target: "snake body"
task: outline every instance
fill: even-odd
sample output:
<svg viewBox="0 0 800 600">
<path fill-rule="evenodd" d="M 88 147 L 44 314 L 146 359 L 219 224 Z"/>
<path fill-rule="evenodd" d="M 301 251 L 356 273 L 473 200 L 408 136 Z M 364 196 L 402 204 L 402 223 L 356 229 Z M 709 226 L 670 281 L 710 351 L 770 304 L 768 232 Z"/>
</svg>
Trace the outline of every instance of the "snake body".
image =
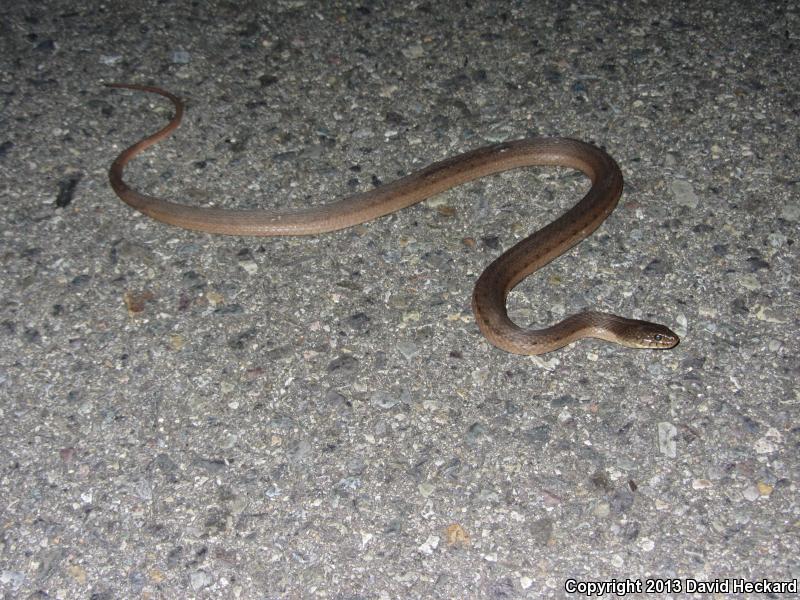
<svg viewBox="0 0 800 600">
<path fill-rule="evenodd" d="M 669 348 L 678 344 L 678 336 L 665 326 L 594 311 L 577 313 L 546 329 L 523 329 L 512 322 L 507 313 L 506 300 L 509 293 L 520 281 L 565 252 L 592 233 L 613 211 L 622 192 L 623 180 L 619 167 L 609 155 L 595 146 L 569 138 L 531 138 L 489 145 L 435 163 L 400 179 L 327 205 L 288 211 L 252 210 L 234 210 L 183 205 L 141 193 L 128 186 L 123 179 L 124 168 L 129 161 L 147 148 L 170 135 L 180 124 L 185 107 L 180 98 L 158 87 L 116 83 L 107 86 L 154 93 L 169 99 L 175 107 L 175 115 L 165 127 L 122 151 L 111 165 L 109 173 L 110 184 L 120 199 L 141 212 L 159 221 L 189 229 L 221 234 L 256 236 L 312 235 L 346 228 L 389 214 L 465 182 L 491 174 L 526 166 L 564 166 L 582 171 L 592 182 L 590 190 L 578 203 L 558 218 L 510 248 L 487 267 L 476 282 L 472 299 L 473 312 L 480 330 L 491 343 L 504 350 L 519 354 L 542 354 L 562 347 L 584 337 L 594 337 L 636 348 Z"/>
</svg>

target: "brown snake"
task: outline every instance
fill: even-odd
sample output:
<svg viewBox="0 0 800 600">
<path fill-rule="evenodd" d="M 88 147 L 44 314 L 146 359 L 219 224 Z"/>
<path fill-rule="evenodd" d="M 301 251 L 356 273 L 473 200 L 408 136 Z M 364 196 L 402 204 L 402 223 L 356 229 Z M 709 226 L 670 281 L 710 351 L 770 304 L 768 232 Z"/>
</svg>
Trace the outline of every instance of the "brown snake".
<svg viewBox="0 0 800 600">
<path fill-rule="evenodd" d="M 127 163 L 142 151 L 170 135 L 180 124 L 185 105 L 178 97 L 158 87 L 113 83 L 105 85 L 159 94 L 171 100 L 176 114 L 165 127 L 121 152 L 110 167 L 109 176 L 111 187 L 124 202 L 156 220 L 189 229 L 222 234 L 258 236 L 311 235 L 342 229 L 381 217 L 473 179 L 524 166 L 564 166 L 582 171 L 592 182 L 590 190 L 576 205 L 552 222 L 510 248 L 487 267 L 476 282 L 472 299 L 472 306 L 478 326 L 487 339 L 499 348 L 518 354 L 537 355 L 557 349 L 585 337 L 599 338 L 634 348 L 671 348 L 679 342 L 678 336 L 665 326 L 594 311 L 575 314 L 550 327 L 534 330 L 520 328 L 507 317 L 506 301 L 509 292 L 522 280 L 568 250 L 593 232 L 613 211 L 622 192 L 623 180 L 619 167 L 609 155 L 592 145 L 568 138 L 531 138 L 489 145 L 432 164 L 414 173 L 366 192 L 358 193 L 331 204 L 291 211 L 233 210 L 182 205 L 137 192 L 123 181 L 123 172 Z"/>
</svg>

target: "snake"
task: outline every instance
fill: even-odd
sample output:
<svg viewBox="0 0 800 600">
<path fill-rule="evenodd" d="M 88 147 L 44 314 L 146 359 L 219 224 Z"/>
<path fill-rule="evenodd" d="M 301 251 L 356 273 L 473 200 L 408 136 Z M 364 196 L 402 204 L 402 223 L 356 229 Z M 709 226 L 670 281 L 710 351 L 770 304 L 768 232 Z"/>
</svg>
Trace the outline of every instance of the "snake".
<svg viewBox="0 0 800 600">
<path fill-rule="evenodd" d="M 477 325 L 487 340 L 502 350 L 521 355 L 539 355 L 559 349 L 583 338 L 597 338 L 631 348 L 666 349 L 678 345 L 679 337 L 664 325 L 592 310 L 576 313 L 549 327 L 538 329 L 523 328 L 512 321 L 507 312 L 507 298 L 511 290 L 524 279 L 567 251 L 594 232 L 616 207 L 623 189 L 623 178 L 619 166 L 605 151 L 589 143 L 565 137 L 534 137 L 487 145 L 431 164 L 404 177 L 331 203 L 298 209 L 278 210 L 253 209 L 241 210 L 186 205 L 147 195 L 131 188 L 123 179 L 125 165 L 144 150 L 169 136 L 180 126 L 185 105 L 178 96 L 158 87 L 128 83 L 106 83 L 109 87 L 126 89 L 160 95 L 173 103 L 175 113 L 167 125 L 123 150 L 110 165 L 109 179 L 112 189 L 121 200 L 142 213 L 156 220 L 191 230 L 241 236 L 288 236 L 315 235 L 351 227 L 392 213 L 471 180 L 512 169 L 535 166 L 567 167 L 580 171 L 591 180 L 591 187 L 579 202 L 550 223 L 518 242 L 492 262 L 477 279 L 472 296 L 472 307 Z"/>
</svg>

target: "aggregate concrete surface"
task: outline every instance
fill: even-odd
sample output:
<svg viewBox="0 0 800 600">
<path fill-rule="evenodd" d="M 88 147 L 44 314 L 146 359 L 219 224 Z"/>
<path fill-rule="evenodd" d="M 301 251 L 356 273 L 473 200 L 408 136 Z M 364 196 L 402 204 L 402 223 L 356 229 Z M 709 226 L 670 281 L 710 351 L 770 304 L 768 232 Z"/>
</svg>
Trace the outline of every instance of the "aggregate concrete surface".
<svg viewBox="0 0 800 600">
<path fill-rule="evenodd" d="M 800 577 L 798 288 L 800 13 L 797 2 L 334 2 L 62 2 L 3 2 L 0 26 L 0 189 L 2 196 L 2 313 L 0 317 L 0 588 L 5 598 L 560 598 L 568 580 L 658 585 L 662 597 L 685 597 L 691 581 L 789 582 Z M 102 87 L 112 81 L 157 84 L 187 99 L 188 113 L 178 133 L 134 161 L 126 178 L 138 190 L 192 204 L 277 209 L 329 202 L 486 143 L 535 135 L 567 135 L 603 146 L 620 163 L 627 183 L 620 206 L 593 236 L 521 285 L 510 300 L 516 322 L 540 326 L 587 307 L 664 322 L 683 337 L 673 351 L 636 351 L 590 339 L 537 358 L 508 355 L 484 341 L 469 310 L 473 282 L 493 257 L 567 208 L 589 187 L 584 177 L 568 169 L 524 169 L 472 182 L 394 215 L 337 233 L 301 238 L 247 238 L 194 233 L 150 220 L 119 201 L 107 183 L 107 168 L 119 150 L 164 125 L 173 109 L 162 97 Z M 790 597 L 773 587 L 750 597 Z"/>
</svg>

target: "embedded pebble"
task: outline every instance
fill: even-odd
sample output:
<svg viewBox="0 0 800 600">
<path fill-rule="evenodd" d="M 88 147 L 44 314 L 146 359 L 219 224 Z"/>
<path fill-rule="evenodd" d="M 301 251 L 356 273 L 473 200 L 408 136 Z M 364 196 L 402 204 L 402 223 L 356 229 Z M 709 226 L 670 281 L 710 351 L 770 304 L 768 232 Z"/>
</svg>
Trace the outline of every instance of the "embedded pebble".
<svg viewBox="0 0 800 600">
<path fill-rule="evenodd" d="M 430 535 L 423 544 L 420 545 L 418 549 L 420 553 L 427 555 L 431 555 L 435 550 L 438 547 L 440 539 L 438 535 Z"/>
<path fill-rule="evenodd" d="M 699 203 L 699 199 L 694 190 L 693 186 L 690 182 L 680 179 L 673 179 L 670 185 L 673 198 L 676 204 L 693 209 L 697 208 Z"/>
<path fill-rule="evenodd" d="M 675 458 L 677 455 L 677 445 L 676 441 L 677 437 L 677 429 L 672 423 L 666 422 L 660 422 L 658 425 L 658 443 L 661 454 L 670 458 Z"/>
<path fill-rule="evenodd" d="M 406 58 L 411 59 L 417 59 L 422 58 L 425 54 L 424 47 L 420 44 L 414 44 L 403 49 L 402 53 Z"/>
<path fill-rule="evenodd" d="M 399 341 L 395 346 L 397 349 L 403 356 L 406 360 L 410 360 L 418 355 L 420 351 L 419 347 L 415 343 L 408 341 Z"/>
<path fill-rule="evenodd" d="M 743 490 L 742 494 L 744 498 L 751 502 L 756 500 L 761 497 L 761 493 L 757 485 L 749 485 Z"/>
<path fill-rule="evenodd" d="M 208 587 L 213 583 L 213 579 L 210 574 L 203 570 L 198 570 L 190 574 L 190 583 L 193 590 L 198 591 L 204 588 Z"/>
<path fill-rule="evenodd" d="M 100 63 L 108 66 L 112 66 L 118 63 L 123 60 L 123 56 L 120 54 L 114 54 L 110 55 L 101 55 L 99 59 Z"/>
<path fill-rule="evenodd" d="M 170 58 L 171 62 L 175 64 L 188 64 L 191 60 L 191 56 L 189 52 L 183 49 L 176 49 L 171 53 Z"/>
<path fill-rule="evenodd" d="M 399 399 L 394 395 L 388 392 L 381 390 L 379 390 L 372 393 L 370 397 L 372 404 L 383 409 L 390 409 L 399 403 Z"/>
<path fill-rule="evenodd" d="M 422 497 L 427 498 L 433 494 L 435 490 L 435 486 L 430 483 L 426 482 L 418 485 L 418 490 Z"/>
<path fill-rule="evenodd" d="M 0 583 L 8 586 L 13 590 L 17 590 L 22 586 L 26 579 L 25 573 L 18 571 L 13 571 L 5 570 L 0 573 Z"/>
<path fill-rule="evenodd" d="M 243 260 L 238 263 L 249 275 L 255 275 L 258 271 L 258 265 L 255 261 L 251 260 Z"/>
<path fill-rule="evenodd" d="M 779 449 L 778 445 L 770 439 L 766 437 L 762 437 L 756 441 L 753 445 L 754 450 L 759 454 L 767 454 L 775 452 Z"/>
</svg>

